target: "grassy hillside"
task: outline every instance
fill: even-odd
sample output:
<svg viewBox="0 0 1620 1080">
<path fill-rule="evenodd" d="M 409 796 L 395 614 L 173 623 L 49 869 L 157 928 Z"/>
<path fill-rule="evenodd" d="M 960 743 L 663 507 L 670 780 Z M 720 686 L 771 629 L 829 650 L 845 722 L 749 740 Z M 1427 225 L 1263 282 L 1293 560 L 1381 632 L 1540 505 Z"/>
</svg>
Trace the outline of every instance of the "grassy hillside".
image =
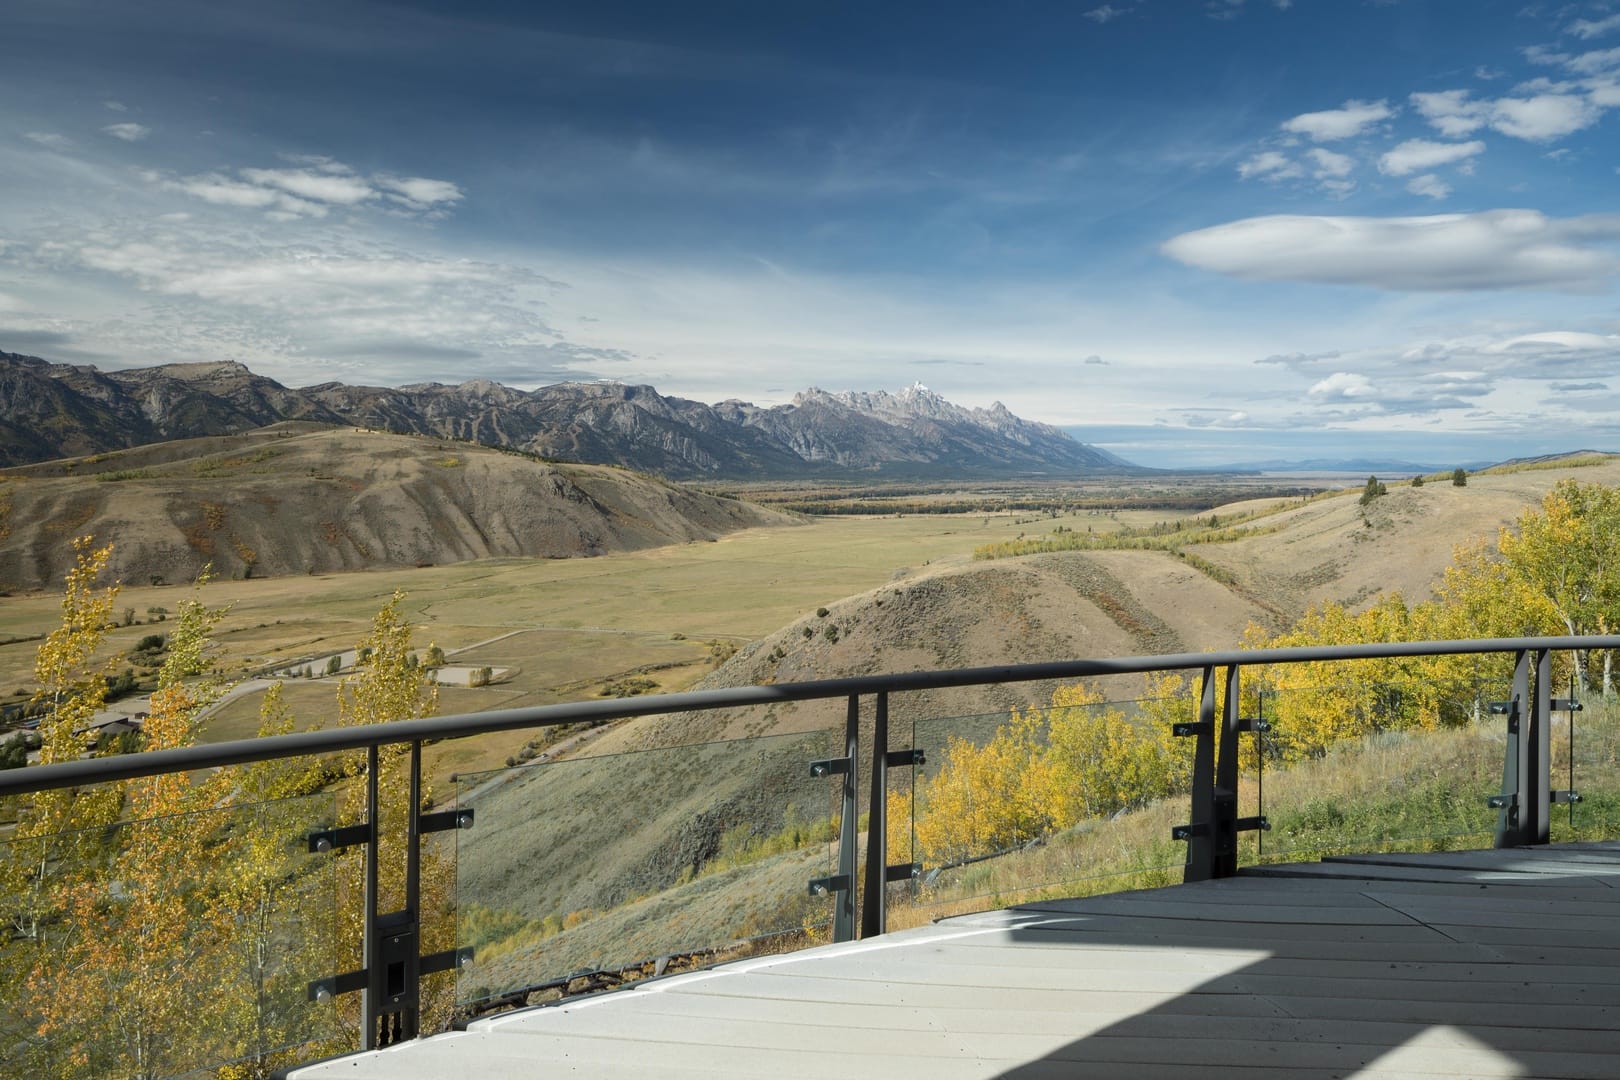
<svg viewBox="0 0 1620 1080">
<path fill-rule="evenodd" d="M 459 997 L 470 1003 L 596 969 L 627 970 L 629 979 L 653 973 L 660 956 L 697 964 L 827 940 L 829 902 L 807 895 L 806 881 L 832 872 L 831 809 L 825 831 L 801 827 L 787 843 L 766 813 L 757 817 L 758 844 L 715 849 L 693 873 L 672 874 L 665 887 L 638 891 L 608 905 L 577 907 L 552 883 L 559 877 L 603 878 L 612 872 L 576 848 L 577 870 L 558 866 L 567 856 L 553 849 L 538 866 L 511 852 L 508 833 L 480 836 L 460 852 L 465 940 L 477 943 L 480 959 L 462 976 Z M 1501 788 L 1502 721 L 1488 716 L 1463 728 L 1421 733 L 1388 733 L 1341 745 L 1323 758 L 1240 778 L 1240 813 L 1268 816 L 1272 831 L 1244 834 L 1241 866 L 1314 859 L 1333 853 L 1403 850 L 1432 851 L 1490 846 L 1497 815 L 1484 800 Z M 1170 838 L 1171 827 L 1187 820 L 1187 798 L 1180 794 L 1134 810 L 1092 820 L 963 862 L 943 862 L 910 847 L 907 821 L 891 829 L 890 862 L 922 861 L 921 877 L 889 888 L 891 930 L 952 914 L 1050 898 L 1178 883 L 1186 848 Z M 1574 808 L 1554 808 L 1554 840 L 1609 837 L 1620 823 L 1620 707 L 1593 701 L 1581 715 L 1572 759 L 1566 718 L 1553 725 L 1554 771 L 1561 786 L 1571 771 L 1584 800 Z M 546 822 L 557 812 L 556 832 L 566 833 L 574 824 L 567 784 L 555 791 L 536 774 L 527 821 Z M 688 796 L 663 827 L 690 839 L 690 825 L 731 805 L 724 793 L 712 801 Z M 598 810 L 594 836 L 641 829 L 639 797 Z M 982 745 L 994 730 L 995 721 L 949 724 L 953 733 Z M 507 873 L 505 907 L 483 886 L 499 868 Z M 731 753 L 747 758 L 749 743 L 705 747 L 715 764 Z M 930 772 L 936 772 L 944 730 L 929 732 Z M 634 790 L 633 773 L 620 770 L 614 791 Z M 629 760 L 610 757 L 600 767 L 627 770 Z M 790 755 L 769 764 L 793 772 Z M 900 775 L 893 790 L 910 790 L 909 777 Z"/>
<path fill-rule="evenodd" d="M 243 435 L 187 440 L 9 470 L 0 480 L 0 590 L 29 590 L 59 580 L 68 562 L 68 538 L 88 532 L 116 544 L 110 571 L 127 583 L 186 583 L 208 562 L 220 576 L 237 578 L 442 564 L 505 556 L 577 558 L 715 538 L 742 528 L 789 523 L 783 515 L 736 500 L 705 495 L 618 468 L 546 464 L 532 458 L 447 440 L 285 423 Z"/>
</svg>

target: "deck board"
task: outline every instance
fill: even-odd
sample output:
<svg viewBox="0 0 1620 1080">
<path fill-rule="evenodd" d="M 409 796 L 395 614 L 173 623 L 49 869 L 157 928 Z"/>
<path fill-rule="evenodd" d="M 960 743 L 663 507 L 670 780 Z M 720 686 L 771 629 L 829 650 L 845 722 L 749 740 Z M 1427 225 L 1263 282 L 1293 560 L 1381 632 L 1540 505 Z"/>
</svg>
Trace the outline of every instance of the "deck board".
<svg viewBox="0 0 1620 1080">
<path fill-rule="evenodd" d="M 750 960 L 640 984 L 622 992 L 485 1018 L 458 1032 L 294 1070 L 294 1080 L 575 1075 L 683 1080 L 688 1077 L 926 1077 L 930 1080 L 1206 1077 L 1614 1077 L 1620 1047 L 1620 842 L 1533 849 L 1333 858 L 1320 863 L 1256 868 L 1231 879 L 1156 890 L 1056 901 L 964 916 L 866 941 Z"/>
</svg>

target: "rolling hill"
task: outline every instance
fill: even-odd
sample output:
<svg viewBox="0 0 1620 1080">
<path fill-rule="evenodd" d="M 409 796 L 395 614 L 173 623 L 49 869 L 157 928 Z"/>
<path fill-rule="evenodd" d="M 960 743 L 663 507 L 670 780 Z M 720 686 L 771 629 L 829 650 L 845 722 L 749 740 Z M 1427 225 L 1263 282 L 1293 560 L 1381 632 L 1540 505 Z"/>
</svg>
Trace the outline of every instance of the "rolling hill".
<svg viewBox="0 0 1620 1080">
<path fill-rule="evenodd" d="M 786 516 L 739 501 L 693 492 L 646 475 L 606 466 L 548 464 L 522 455 L 438 439 L 292 422 L 240 434 L 181 440 L 9 470 L 0 481 L 0 590 L 32 589 L 60 580 L 73 555 L 67 539 L 87 533 L 116 544 L 109 571 L 131 584 L 179 583 L 192 579 L 206 562 L 225 577 L 267 576 L 435 564 L 502 556 L 576 557 L 710 539 L 744 527 L 791 522 Z"/>
</svg>

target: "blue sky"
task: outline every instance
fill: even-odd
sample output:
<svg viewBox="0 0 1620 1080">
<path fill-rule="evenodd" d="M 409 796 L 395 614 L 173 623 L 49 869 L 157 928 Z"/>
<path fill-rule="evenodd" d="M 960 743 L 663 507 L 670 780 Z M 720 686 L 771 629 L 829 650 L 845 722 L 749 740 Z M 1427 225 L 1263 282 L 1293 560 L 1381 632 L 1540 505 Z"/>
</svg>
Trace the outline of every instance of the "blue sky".
<svg viewBox="0 0 1620 1080">
<path fill-rule="evenodd" d="M 895 389 L 919 381 L 963 404 L 990 405 L 1068 427 L 1130 459 L 1161 465 L 1356 454 L 1476 461 L 1620 442 L 1620 3 L 1529 4 L 1466 0 L 1187 0 L 892 4 L 204 3 L 7 0 L 0 25 L 0 349 L 108 368 L 231 358 L 292 386 L 335 379 L 381 385 L 488 378 L 519 386 L 607 377 L 701 400 L 788 401 L 798 389 Z"/>
</svg>

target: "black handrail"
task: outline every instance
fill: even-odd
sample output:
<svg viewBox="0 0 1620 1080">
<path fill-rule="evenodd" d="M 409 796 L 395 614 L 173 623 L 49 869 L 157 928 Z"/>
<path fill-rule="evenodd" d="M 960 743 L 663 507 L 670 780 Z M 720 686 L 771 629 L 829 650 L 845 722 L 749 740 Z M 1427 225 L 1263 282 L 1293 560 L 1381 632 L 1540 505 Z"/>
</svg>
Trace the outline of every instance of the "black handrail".
<svg viewBox="0 0 1620 1080">
<path fill-rule="evenodd" d="M 888 866 L 883 811 L 887 769 L 922 763 L 921 750 L 890 751 L 887 744 L 888 694 L 935 689 L 1173 671 L 1200 671 L 1199 721 L 1176 725 L 1176 734 L 1195 736 L 1190 821 L 1172 833 L 1188 843 L 1185 877 L 1190 882 L 1237 872 L 1237 832 L 1268 827 L 1263 817 L 1237 817 L 1238 734 L 1262 730 L 1261 720 L 1239 715 L 1241 670 L 1280 664 L 1499 653 L 1515 655 L 1512 701 L 1492 705 L 1509 717 L 1502 790 L 1489 804 L 1500 809 L 1497 846 L 1547 842 L 1550 803 L 1579 799 L 1578 793 L 1548 790 L 1549 714 L 1555 706 L 1577 707 L 1551 698 L 1550 653 L 1620 649 L 1620 634 L 1312 646 L 1069 661 L 911 672 L 595 701 L 388 722 L 36 766 L 0 772 L 0 796 L 354 749 L 369 750 L 366 823 L 309 835 L 311 851 L 364 843 L 368 861 L 363 968 L 310 984 L 312 997 L 363 989 L 362 1046 L 386 1045 L 389 1017 L 395 1039 L 417 1034 L 419 976 L 463 963 L 469 949 L 420 956 L 415 931 L 418 904 L 414 889 L 423 831 L 470 826 L 472 810 L 415 816 L 406 829 L 407 904 L 401 912 L 376 911 L 377 797 L 378 748 L 387 744 L 409 744 L 412 803 L 417 803 L 422 743 L 501 731 L 787 702 L 846 698 L 844 756 L 808 764 L 814 777 L 842 774 L 838 867 L 835 875 L 809 883 L 813 891 L 835 894 L 834 938 L 845 941 L 856 936 L 856 792 L 861 696 L 876 697 L 870 762 L 871 802 L 861 936 L 884 932 L 886 885 L 916 872 L 914 865 Z M 1217 702 L 1217 682 L 1224 668 L 1224 700 Z M 384 979 L 389 968 L 400 968 L 399 980 Z M 380 948 L 385 936 L 399 956 Z"/>
<path fill-rule="evenodd" d="M 1279 648 L 1079 660 L 923 671 L 592 701 L 405 720 L 50 764 L 0 772 L 0 796 L 269 760 L 410 742 L 461 738 L 493 732 L 714 709 L 982 685 L 1268 664 L 1510 652 L 1620 649 L 1620 635 L 1457 640 Z"/>
</svg>

